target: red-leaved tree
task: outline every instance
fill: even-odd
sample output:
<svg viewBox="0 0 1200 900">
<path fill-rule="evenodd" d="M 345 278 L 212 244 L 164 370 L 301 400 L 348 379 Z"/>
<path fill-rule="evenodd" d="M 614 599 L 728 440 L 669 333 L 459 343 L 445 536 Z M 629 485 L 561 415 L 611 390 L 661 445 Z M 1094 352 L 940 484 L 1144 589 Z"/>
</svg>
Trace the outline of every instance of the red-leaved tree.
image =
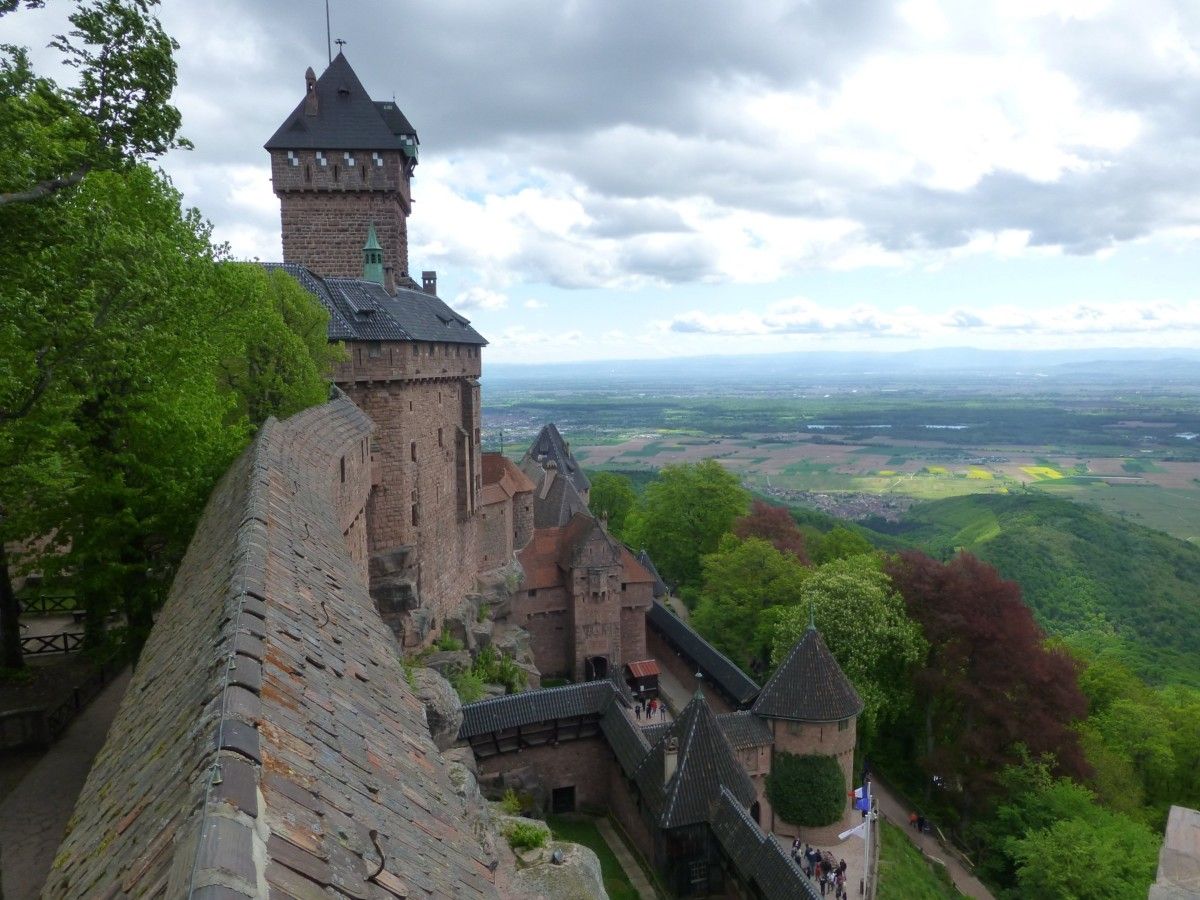
<svg viewBox="0 0 1200 900">
<path fill-rule="evenodd" d="M 733 531 L 738 538 L 744 540 L 751 537 L 755 537 L 768 541 L 779 551 L 791 553 L 803 564 L 807 566 L 810 562 L 806 549 L 805 538 L 788 510 L 784 507 L 772 505 L 761 500 L 755 500 L 749 513 L 734 522 Z"/>
<path fill-rule="evenodd" d="M 965 552 L 945 564 L 913 550 L 889 562 L 888 571 L 912 618 L 921 625 L 931 650 L 917 678 L 918 701 L 924 715 L 924 752 L 920 761 L 930 778 L 939 777 L 962 816 L 963 827 L 997 790 L 996 779 L 1004 766 L 1019 761 L 1018 745 L 1025 745 L 1035 758 L 1045 753 L 1055 754 L 1060 772 L 1078 778 L 1086 777 L 1087 765 L 1072 724 L 1087 715 L 1087 701 L 1077 684 L 1078 664 L 1068 653 L 1045 647 L 1045 635 L 1022 600 L 1018 584 L 1002 579 L 994 568 Z"/>
</svg>

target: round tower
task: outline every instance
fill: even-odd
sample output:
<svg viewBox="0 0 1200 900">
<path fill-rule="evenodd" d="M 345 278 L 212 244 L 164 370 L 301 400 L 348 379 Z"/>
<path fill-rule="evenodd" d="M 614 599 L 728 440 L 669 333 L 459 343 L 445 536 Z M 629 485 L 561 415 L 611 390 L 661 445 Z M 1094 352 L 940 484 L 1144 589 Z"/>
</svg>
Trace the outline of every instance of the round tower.
<svg viewBox="0 0 1200 900">
<path fill-rule="evenodd" d="M 751 711 L 766 720 L 773 734 L 772 764 L 779 754 L 830 756 L 838 761 L 848 794 L 854 787 L 853 761 L 856 738 L 856 721 L 864 704 L 827 647 L 815 625 L 811 624 L 757 697 Z M 836 835 L 848 828 L 855 813 L 847 795 L 842 815 L 836 823 L 820 828 L 803 828 L 783 820 L 771 810 L 762 824 L 777 834 L 793 837 L 800 833 L 803 839 L 818 843 L 836 842 Z"/>
<path fill-rule="evenodd" d="M 284 262 L 302 264 L 321 276 L 359 277 L 362 272 L 362 237 L 373 224 L 382 252 L 384 269 L 403 285 L 409 277 L 406 221 L 411 212 L 411 181 L 419 143 L 417 133 L 393 101 L 372 101 L 343 54 L 339 53 L 318 79 L 310 67 L 305 76 L 305 97 L 264 146 L 271 154 L 273 190 L 280 199 Z"/>
</svg>

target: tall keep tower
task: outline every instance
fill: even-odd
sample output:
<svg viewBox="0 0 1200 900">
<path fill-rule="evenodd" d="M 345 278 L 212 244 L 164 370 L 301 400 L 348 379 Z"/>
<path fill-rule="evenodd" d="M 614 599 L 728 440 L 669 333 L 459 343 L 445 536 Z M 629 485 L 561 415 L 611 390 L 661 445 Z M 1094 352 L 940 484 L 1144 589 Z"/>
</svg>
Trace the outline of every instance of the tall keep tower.
<svg viewBox="0 0 1200 900">
<path fill-rule="evenodd" d="M 319 79 L 311 68 L 306 71 L 306 96 L 264 146 L 271 154 L 273 188 L 281 203 L 283 262 L 300 264 L 323 276 L 357 277 L 361 276 L 363 237 L 373 222 L 382 248 L 384 270 L 401 284 L 409 283 L 406 217 L 411 213 L 411 178 L 417 162 L 418 139 L 414 128 L 393 101 L 373 101 L 340 51 Z"/>
</svg>

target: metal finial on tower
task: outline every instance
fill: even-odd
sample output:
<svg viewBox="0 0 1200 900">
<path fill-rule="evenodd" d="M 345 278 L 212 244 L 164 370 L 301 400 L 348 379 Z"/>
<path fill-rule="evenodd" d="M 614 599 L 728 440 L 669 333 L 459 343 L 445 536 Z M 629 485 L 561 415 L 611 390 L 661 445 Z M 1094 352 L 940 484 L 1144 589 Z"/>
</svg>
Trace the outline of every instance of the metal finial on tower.
<svg viewBox="0 0 1200 900">
<path fill-rule="evenodd" d="M 808 628 L 811 630 L 815 630 L 815 611 L 814 602 L 810 599 L 809 608 L 809 624 Z"/>
<path fill-rule="evenodd" d="M 342 49 L 347 43 L 345 40 L 339 38 L 334 41 L 335 44 L 339 46 L 339 54 L 343 52 Z"/>
<path fill-rule="evenodd" d="M 331 38 L 330 15 L 329 0 L 325 0 L 326 21 L 327 31 L 327 48 L 328 62 L 332 63 L 332 47 Z"/>
</svg>

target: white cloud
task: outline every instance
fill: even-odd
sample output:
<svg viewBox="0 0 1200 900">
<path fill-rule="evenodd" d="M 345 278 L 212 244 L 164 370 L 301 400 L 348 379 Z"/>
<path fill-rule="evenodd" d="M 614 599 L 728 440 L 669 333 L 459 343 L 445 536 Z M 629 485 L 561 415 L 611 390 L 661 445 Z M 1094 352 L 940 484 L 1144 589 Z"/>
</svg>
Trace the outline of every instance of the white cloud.
<svg viewBox="0 0 1200 900">
<path fill-rule="evenodd" d="M 475 286 L 457 294 L 451 306 L 458 310 L 476 310 L 495 311 L 505 309 L 508 303 L 508 298 L 503 294 L 486 288 Z"/>
<path fill-rule="evenodd" d="M 681 314 L 666 322 L 666 329 L 674 333 L 724 336 L 826 335 L 837 334 L 882 337 L 935 339 L 953 336 L 1033 335 L 1043 337 L 1067 337 L 1083 335 L 1129 336 L 1151 333 L 1200 332 L 1200 301 L 1182 302 L 1077 303 L 1043 307 L 1033 310 L 1006 305 L 975 309 L 962 306 L 943 313 L 925 312 L 912 308 L 886 310 L 864 303 L 846 309 L 824 306 L 804 297 L 772 303 L 763 313 L 746 310 L 730 314 L 714 314 L 697 310 Z"/>
<path fill-rule="evenodd" d="M 533 310 L 545 308 L 546 304 L 539 300 L 532 298 L 524 301 L 522 305 L 525 309 Z"/>
</svg>

